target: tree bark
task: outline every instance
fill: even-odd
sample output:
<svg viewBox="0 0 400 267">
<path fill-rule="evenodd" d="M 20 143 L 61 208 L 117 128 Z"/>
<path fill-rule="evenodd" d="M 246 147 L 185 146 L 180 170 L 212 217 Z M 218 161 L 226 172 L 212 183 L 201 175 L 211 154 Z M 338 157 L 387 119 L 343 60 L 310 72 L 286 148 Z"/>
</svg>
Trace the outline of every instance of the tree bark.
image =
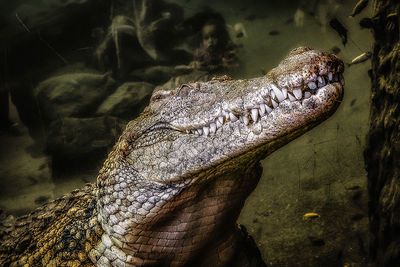
<svg viewBox="0 0 400 267">
<path fill-rule="evenodd" d="M 372 88 L 370 132 L 367 138 L 367 147 L 365 151 L 365 161 L 368 174 L 369 208 L 370 228 L 372 233 L 370 247 L 370 258 L 372 266 L 400 266 L 400 55 L 399 28 L 400 2 L 395 0 L 374 0 L 374 12 L 371 23 L 375 41 L 373 49 L 371 78 L 372 82 Z"/>
</svg>

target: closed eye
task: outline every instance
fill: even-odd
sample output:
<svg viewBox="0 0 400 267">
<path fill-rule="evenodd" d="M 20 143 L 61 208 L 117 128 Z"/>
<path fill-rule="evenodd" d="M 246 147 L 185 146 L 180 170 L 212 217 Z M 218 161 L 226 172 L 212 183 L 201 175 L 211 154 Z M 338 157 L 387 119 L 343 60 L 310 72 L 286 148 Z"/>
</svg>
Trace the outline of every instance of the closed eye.
<svg viewBox="0 0 400 267">
<path fill-rule="evenodd" d="M 155 92 L 150 99 L 150 103 L 156 102 L 166 98 L 172 95 L 172 92 L 171 91 L 167 91 L 162 90 Z"/>
</svg>

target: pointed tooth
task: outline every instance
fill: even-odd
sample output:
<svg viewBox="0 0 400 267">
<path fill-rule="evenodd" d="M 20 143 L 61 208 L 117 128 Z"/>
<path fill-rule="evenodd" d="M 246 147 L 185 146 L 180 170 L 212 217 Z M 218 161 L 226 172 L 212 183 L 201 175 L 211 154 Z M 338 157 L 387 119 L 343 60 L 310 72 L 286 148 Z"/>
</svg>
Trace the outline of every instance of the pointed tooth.
<svg viewBox="0 0 400 267">
<path fill-rule="evenodd" d="M 287 88 L 282 88 L 282 92 L 285 99 L 288 97 Z"/>
<path fill-rule="evenodd" d="M 313 90 L 317 88 L 317 84 L 316 86 L 315 82 L 309 82 L 308 85 L 309 88 Z"/>
<path fill-rule="evenodd" d="M 302 90 L 300 89 L 297 89 L 293 90 L 293 93 L 296 98 L 297 100 L 298 98 L 298 100 L 302 98 Z"/>
<path fill-rule="evenodd" d="M 272 104 L 274 108 L 278 107 L 278 103 L 276 103 L 272 98 L 271 102 L 272 100 Z"/>
<path fill-rule="evenodd" d="M 191 130 L 187 129 L 185 130 L 187 134 L 190 134 L 191 132 Z"/>
<path fill-rule="evenodd" d="M 257 122 L 258 118 L 259 113 L 258 115 L 258 109 L 252 109 L 251 111 L 251 115 L 253 122 Z"/>
<path fill-rule="evenodd" d="M 333 77 L 333 75 L 331 71 L 330 73 L 329 71 L 328 76 L 329 81 L 332 81 Z"/>
<path fill-rule="evenodd" d="M 318 88 L 320 88 L 326 85 L 325 79 L 323 77 L 319 76 L 318 77 Z"/>
<path fill-rule="evenodd" d="M 267 105 L 265 105 L 266 109 L 267 112 L 270 113 L 272 112 L 272 109 Z"/>
<path fill-rule="evenodd" d="M 204 135 L 207 136 L 208 136 L 210 131 L 209 127 L 205 126 L 203 128 Z"/>
<path fill-rule="evenodd" d="M 203 130 L 204 129 L 201 128 L 197 129 L 198 136 L 199 134 L 201 136 L 203 134 Z"/>
<path fill-rule="evenodd" d="M 291 102 L 296 101 L 296 98 L 290 93 L 288 93 L 289 99 Z"/>
<path fill-rule="evenodd" d="M 233 122 L 237 121 L 239 119 L 231 112 L 230 111 L 229 116 L 230 120 Z"/>
<path fill-rule="evenodd" d="M 304 98 L 307 99 L 311 97 L 311 93 L 307 91 L 304 93 Z"/>
<path fill-rule="evenodd" d="M 275 98 L 275 93 L 272 89 L 270 92 L 270 95 L 272 99 Z"/>
<path fill-rule="evenodd" d="M 216 122 L 216 127 L 217 129 L 223 126 L 224 125 L 220 122 L 221 121 L 217 119 Z"/>
<path fill-rule="evenodd" d="M 218 121 L 222 124 L 224 123 L 224 117 L 220 116 L 219 116 L 217 120 Z"/>
<path fill-rule="evenodd" d="M 215 134 L 217 127 L 216 129 L 216 124 L 214 123 L 210 123 L 210 132 L 211 134 Z"/>
<path fill-rule="evenodd" d="M 248 119 L 247 115 L 246 115 L 242 117 L 243 119 L 243 123 L 246 125 L 250 124 L 249 123 L 249 117 Z"/>
<path fill-rule="evenodd" d="M 225 118 L 225 120 L 228 120 L 229 118 L 229 112 L 223 111 L 223 115 Z"/>
<path fill-rule="evenodd" d="M 270 85 L 272 89 L 275 94 L 275 95 L 279 102 L 282 102 L 285 98 L 283 94 L 279 88 L 278 88 L 276 84 L 272 83 Z"/>
<path fill-rule="evenodd" d="M 260 116 L 264 116 L 266 111 L 266 105 L 264 104 L 260 104 Z"/>
</svg>

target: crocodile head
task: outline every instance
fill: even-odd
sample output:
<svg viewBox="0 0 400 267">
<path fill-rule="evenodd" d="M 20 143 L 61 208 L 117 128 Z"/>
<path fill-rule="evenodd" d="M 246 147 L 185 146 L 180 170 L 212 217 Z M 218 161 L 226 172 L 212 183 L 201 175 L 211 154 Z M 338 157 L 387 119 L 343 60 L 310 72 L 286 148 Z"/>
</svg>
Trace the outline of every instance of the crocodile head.
<svg viewBox="0 0 400 267">
<path fill-rule="evenodd" d="M 329 116 L 337 107 L 343 95 L 343 63 L 336 56 L 306 48 L 299 48 L 292 51 L 280 65 L 261 78 L 233 81 L 226 77 L 207 82 L 187 84 L 172 91 L 159 91 L 153 94 L 150 104 L 138 118 L 130 122 L 106 161 L 97 179 L 97 198 L 98 218 L 104 231 L 103 242 L 93 251 L 91 258 L 95 263 L 103 260 L 104 247 L 110 244 L 107 240 L 111 239 L 115 247 L 122 250 L 116 256 L 128 254 L 133 256 L 126 261 L 136 266 L 158 263 L 162 265 L 189 265 L 194 255 L 203 259 L 219 259 L 221 255 L 207 256 L 203 254 L 211 245 L 224 244 L 235 228 L 235 223 L 246 198 L 255 187 L 261 174 L 258 162 L 268 154 L 292 140 Z"/>
<path fill-rule="evenodd" d="M 123 159 L 129 162 L 145 179 L 163 182 L 181 181 L 189 178 L 199 172 L 218 166 L 225 162 L 247 154 L 252 156 L 245 158 L 258 160 L 295 138 L 326 118 L 337 108 L 343 93 L 343 63 L 334 55 L 321 52 L 303 47 L 294 50 L 275 68 L 270 71 L 266 76 L 249 80 L 231 80 L 226 77 L 203 83 L 186 84 L 172 91 L 159 91 L 152 96 L 150 105 L 140 117 L 129 123 L 119 143 L 119 147 L 123 153 Z M 243 161 L 243 165 L 249 164 Z"/>
</svg>

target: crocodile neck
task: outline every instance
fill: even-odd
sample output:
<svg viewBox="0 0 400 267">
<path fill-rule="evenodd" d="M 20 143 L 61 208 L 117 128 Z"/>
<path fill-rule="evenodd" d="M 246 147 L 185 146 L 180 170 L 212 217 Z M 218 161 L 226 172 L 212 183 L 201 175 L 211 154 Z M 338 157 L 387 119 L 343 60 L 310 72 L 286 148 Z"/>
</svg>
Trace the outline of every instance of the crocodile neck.
<svg viewBox="0 0 400 267">
<path fill-rule="evenodd" d="M 117 182 L 112 179 L 102 177 L 102 181 L 110 182 L 98 184 L 98 220 L 104 230 L 102 241 L 94 249 L 91 254 L 91 259 L 98 265 L 113 265 L 112 259 L 118 259 L 125 264 L 132 264 L 136 266 L 158 265 L 163 266 L 180 266 L 189 264 L 191 266 L 207 266 L 211 264 L 217 266 L 225 266 L 234 255 L 237 248 L 237 242 L 232 242 L 237 238 L 237 226 L 236 221 L 247 197 L 255 188 L 261 176 L 262 169 L 256 158 L 250 166 L 243 166 L 221 173 L 202 172 L 188 182 L 170 185 L 156 185 L 143 181 L 138 187 L 139 173 L 133 183 L 126 182 L 126 188 L 130 189 L 123 194 L 134 197 L 119 201 L 117 195 L 125 189 L 114 186 L 117 184 L 121 185 L 121 181 Z M 226 162 L 220 165 L 222 170 L 233 162 Z M 119 210 L 127 211 L 114 214 L 113 206 Z M 121 174 L 123 169 L 130 166 L 121 167 Z"/>
</svg>

